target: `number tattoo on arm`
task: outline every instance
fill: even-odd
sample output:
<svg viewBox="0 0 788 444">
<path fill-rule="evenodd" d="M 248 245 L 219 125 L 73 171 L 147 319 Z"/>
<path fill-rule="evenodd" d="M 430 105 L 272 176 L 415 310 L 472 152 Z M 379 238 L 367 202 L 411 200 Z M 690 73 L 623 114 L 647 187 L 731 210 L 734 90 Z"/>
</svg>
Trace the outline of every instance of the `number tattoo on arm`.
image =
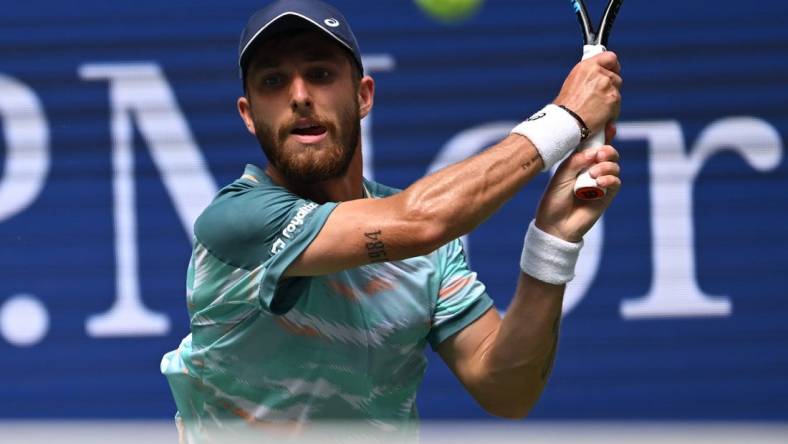
<svg viewBox="0 0 788 444">
<path fill-rule="evenodd" d="M 382 234 L 381 229 L 376 231 L 366 232 L 364 234 L 368 256 L 371 260 L 372 263 L 385 261 L 387 258 L 385 246 L 381 238 Z"/>
</svg>

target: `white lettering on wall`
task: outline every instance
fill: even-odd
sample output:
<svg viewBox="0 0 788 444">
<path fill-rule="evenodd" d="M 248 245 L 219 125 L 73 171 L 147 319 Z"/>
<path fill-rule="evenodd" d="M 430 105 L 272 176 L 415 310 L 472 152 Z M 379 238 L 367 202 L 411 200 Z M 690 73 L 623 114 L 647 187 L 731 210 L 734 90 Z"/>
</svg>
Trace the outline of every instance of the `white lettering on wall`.
<svg viewBox="0 0 788 444">
<path fill-rule="evenodd" d="M 0 75 L 0 114 L 3 124 L 6 151 L 4 165 L 4 173 L 0 182 L 0 221 L 7 219 L 23 211 L 33 203 L 43 189 L 50 166 L 49 139 L 49 126 L 41 103 L 34 92 L 24 84 L 10 77 Z"/>
<path fill-rule="evenodd" d="M 5 150 L 3 175 L 0 179 L 0 222 L 24 211 L 37 199 L 45 185 L 50 167 L 49 134 L 49 126 L 41 103 L 34 91 L 16 79 L 0 74 L 0 129 L 3 133 Z M 45 305 L 33 294 L 14 295 L 0 303 L 0 335 L 11 344 L 20 347 L 32 346 L 44 339 L 49 329 L 49 316 Z"/>
<path fill-rule="evenodd" d="M 693 185 L 704 163 L 715 154 L 724 150 L 731 150 L 745 159 L 751 167 L 761 172 L 777 168 L 782 158 L 782 145 L 778 132 L 764 120 L 748 117 L 733 117 L 716 121 L 705 128 L 690 151 L 686 151 L 680 124 L 673 121 L 619 123 L 617 137 L 622 140 L 647 140 L 649 148 L 650 190 L 651 203 L 653 276 L 650 290 L 643 297 L 623 301 L 620 314 L 626 319 L 689 316 L 729 316 L 732 310 L 730 298 L 704 293 L 699 287 L 696 276 L 693 221 Z"/>
<path fill-rule="evenodd" d="M 374 180 L 374 148 L 372 134 L 372 111 L 361 122 L 362 151 L 363 171 L 364 177 L 370 180 Z M 362 60 L 365 70 L 365 74 L 370 74 L 376 72 L 385 72 L 392 71 L 395 67 L 395 61 L 393 57 L 387 54 L 373 55 L 366 55 L 362 56 Z"/>
<path fill-rule="evenodd" d="M 82 65 L 79 69 L 80 77 L 86 80 L 108 80 L 111 112 L 112 154 L 116 260 L 116 296 L 112 306 L 107 312 L 89 317 L 86 324 L 88 335 L 98 337 L 164 335 L 169 331 L 169 319 L 165 314 L 152 311 L 146 307 L 140 297 L 135 202 L 133 139 L 133 129 L 135 124 L 144 139 L 185 231 L 191 240 L 193 222 L 217 192 L 217 187 L 160 68 L 154 63 L 94 63 Z"/>
</svg>

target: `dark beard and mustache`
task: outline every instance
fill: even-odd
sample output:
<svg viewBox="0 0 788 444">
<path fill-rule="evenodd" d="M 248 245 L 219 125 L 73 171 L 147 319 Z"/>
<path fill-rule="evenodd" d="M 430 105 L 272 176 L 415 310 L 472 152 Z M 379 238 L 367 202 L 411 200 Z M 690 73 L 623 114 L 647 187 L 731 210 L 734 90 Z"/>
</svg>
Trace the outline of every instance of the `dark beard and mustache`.
<svg viewBox="0 0 788 444">
<path fill-rule="evenodd" d="M 291 140 L 287 141 L 296 118 L 276 130 L 254 118 L 256 136 L 269 162 L 281 173 L 290 180 L 305 184 L 312 184 L 344 176 L 348 169 L 360 139 L 361 129 L 359 108 L 356 106 L 340 111 L 338 126 L 318 115 L 300 116 L 313 118 L 326 128 L 327 136 L 319 147 L 306 146 Z"/>
</svg>

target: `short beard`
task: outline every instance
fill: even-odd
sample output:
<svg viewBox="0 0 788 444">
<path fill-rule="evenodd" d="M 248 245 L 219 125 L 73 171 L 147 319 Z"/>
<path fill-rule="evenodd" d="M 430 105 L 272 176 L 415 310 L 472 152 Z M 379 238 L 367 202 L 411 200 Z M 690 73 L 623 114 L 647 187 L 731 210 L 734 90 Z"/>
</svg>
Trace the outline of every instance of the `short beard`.
<svg viewBox="0 0 788 444">
<path fill-rule="evenodd" d="M 347 172 L 359 142 L 361 133 L 360 112 L 357 105 L 349 109 L 341 110 L 338 117 L 338 126 L 323 119 L 320 119 L 322 125 L 326 126 L 327 135 L 330 139 L 327 144 L 318 148 L 307 146 L 292 147 L 292 143 L 285 145 L 290 134 L 291 124 L 283 125 L 281 129 L 276 130 L 254 118 L 256 136 L 268 160 L 279 172 L 292 181 L 304 184 L 313 184 L 344 176 Z"/>
</svg>

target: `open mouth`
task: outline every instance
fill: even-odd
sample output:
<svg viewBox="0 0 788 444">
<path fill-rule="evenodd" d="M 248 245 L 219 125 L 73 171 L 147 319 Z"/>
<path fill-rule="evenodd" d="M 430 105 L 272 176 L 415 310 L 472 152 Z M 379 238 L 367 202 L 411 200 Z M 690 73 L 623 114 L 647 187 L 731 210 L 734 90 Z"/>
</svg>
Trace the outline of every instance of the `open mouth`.
<svg viewBox="0 0 788 444">
<path fill-rule="evenodd" d="M 303 144 L 316 144 L 322 141 L 327 135 L 327 128 L 317 123 L 306 121 L 298 122 L 291 131 L 291 135 L 293 135 L 297 141 Z"/>
<path fill-rule="evenodd" d="M 292 130 L 291 132 L 296 135 L 307 136 L 318 136 L 324 134 L 326 131 L 326 127 L 319 125 L 300 125 Z"/>
</svg>

